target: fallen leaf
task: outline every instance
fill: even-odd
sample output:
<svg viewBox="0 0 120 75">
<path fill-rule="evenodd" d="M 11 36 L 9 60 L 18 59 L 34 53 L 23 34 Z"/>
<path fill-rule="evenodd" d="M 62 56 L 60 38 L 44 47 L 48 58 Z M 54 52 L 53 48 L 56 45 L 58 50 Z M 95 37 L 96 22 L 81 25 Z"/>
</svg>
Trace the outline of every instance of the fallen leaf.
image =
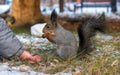
<svg viewBox="0 0 120 75">
<path fill-rule="evenodd" d="M 72 74 L 74 75 L 81 75 L 83 74 L 79 71 L 77 71 Z"/>
<path fill-rule="evenodd" d="M 4 57 L 2 61 L 5 62 L 9 61 L 9 60 L 5 58 Z"/>
<path fill-rule="evenodd" d="M 58 63 L 60 61 L 56 59 L 52 60 L 56 63 Z"/>
<path fill-rule="evenodd" d="M 53 67 L 55 67 L 57 66 L 53 63 L 51 63 L 49 64 Z"/>
<path fill-rule="evenodd" d="M 118 64 L 118 60 L 114 60 L 111 65 L 112 67 Z"/>
<path fill-rule="evenodd" d="M 27 72 L 29 71 L 24 68 L 20 67 L 19 70 L 21 72 Z"/>
</svg>

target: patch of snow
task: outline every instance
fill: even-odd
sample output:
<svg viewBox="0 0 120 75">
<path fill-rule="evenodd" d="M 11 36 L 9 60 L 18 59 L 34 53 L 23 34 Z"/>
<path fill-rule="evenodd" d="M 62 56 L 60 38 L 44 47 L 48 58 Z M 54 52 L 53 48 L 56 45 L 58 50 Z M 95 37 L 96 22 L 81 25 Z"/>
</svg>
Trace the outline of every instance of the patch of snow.
<svg viewBox="0 0 120 75">
<path fill-rule="evenodd" d="M 102 35 L 104 34 L 100 35 L 102 34 L 98 34 L 97 33 L 96 38 L 102 39 L 106 41 L 108 41 L 113 39 L 113 36 L 107 35 Z"/>
<path fill-rule="evenodd" d="M 45 28 L 46 23 L 38 23 L 40 24 L 36 24 L 31 27 L 31 35 L 36 36 L 42 36 L 43 32 L 42 33 L 44 26 Z"/>
<path fill-rule="evenodd" d="M 10 5 L 0 5 L 0 14 L 2 14 L 9 10 L 10 9 Z"/>
<path fill-rule="evenodd" d="M 20 34 L 22 35 L 16 35 L 16 37 L 25 45 L 23 46 L 34 48 L 32 49 L 36 48 L 40 48 L 40 44 L 46 43 L 50 42 L 45 38 L 40 38 L 30 35 Z"/>
<path fill-rule="evenodd" d="M 120 16 L 119 16 L 115 14 L 111 14 L 113 13 L 109 14 L 106 14 L 107 17 L 111 19 L 120 19 Z"/>
<path fill-rule="evenodd" d="M 49 75 L 51 74 L 46 74 L 41 72 L 37 72 L 33 70 L 33 69 L 28 66 L 25 65 L 15 66 L 10 67 L 8 62 L 6 63 L 0 63 L 0 75 Z M 55 73 L 57 74 L 52 74 L 55 75 L 73 75 L 70 73 Z M 26 72 L 22 72 L 21 73 L 20 68 L 24 68 L 24 69 L 28 71 Z"/>
<path fill-rule="evenodd" d="M 0 72 L 3 71 L 10 69 L 9 68 L 8 64 L 9 65 L 8 63 L 0 63 Z"/>
<path fill-rule="evenodd" d="M 72 17 L 72 15 L 78 14 L 79 15 L 84 14 L 88 14 L 93 15 L 100 14 L 104 12 L 105 13 L 107 17 L 113 18 L 120 19 L 120 16 L 118 16 L 115 14 L 111 12 L 111 8 L 110 7 L 108 12 L 106 7 L 88 7 L 90 8 L 84 7 L 82 12 L 81 9 L 81 8 L 76 9 L 75 13 L 74 10 L 74 4 L 76 3 L 72 2 L 74 3 L 68 3 L 70 2 L 66 3 L 65 2 L 64 12 L 60 13 L 62 12 L 59 12 L 59 4 L 55 4 L 51 7 L 45 6 L 46 7 L 41 6 L 41 10 L 43 11 L 43 9 L 47 10 L 43 12 L 41 12 L 45 15 L 50 15 L 53 9 L 55 9 L 58 14 L 58 15 L 62 16 L 66 15 Z M 117 12 L 115 13 L 120 13 L 120 7 L 119 9 L 120 5 L 120 2 L 117 2 Z"/>
<path fill-rule="evenodd" d="M 31 37 L 30 36 L 23 33 L 24 34 L 16 35 L 16 36 L 21 42 L 27 44 L 31 44 Z"/>
<path fill-rule="evenodd" d="M 26 45 L 24 46 L 32 46 L 34 48 L 40 48 L 40 44 L 46 43 L 50 42 L 45 38 L 40 37 L 42 36 L 43 32 L 42 33 L 44 26 L 47 24 L 45 23 L 39 23 L 41 24 L 36 24 L 31 27 L 31 35 L 27 35 L 23 33 L 24 34 L 17 34 L 16 37 L 24 44 Z"/>
<path fill-rule="evenodd" d="M 72 73 L 55 73 L 57 74 L 53 74 L 56 75 L 72 75 Z"/>
</svg>

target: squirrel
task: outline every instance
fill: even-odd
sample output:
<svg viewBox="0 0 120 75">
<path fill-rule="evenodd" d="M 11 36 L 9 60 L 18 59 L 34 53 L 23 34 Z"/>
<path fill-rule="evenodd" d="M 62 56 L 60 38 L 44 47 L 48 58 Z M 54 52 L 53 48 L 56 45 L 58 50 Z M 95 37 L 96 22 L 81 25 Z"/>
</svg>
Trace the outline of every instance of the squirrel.
<svg viewBox="0 0 120 75">
<path fill-rule="evenodd" d="M 79 48 L 77 45 L 77 41 L 73 33 L 70 31 L 62 27 L 59 22 L 57 18 L 57 14 L 55 10 L 53 10 L 51 14 L 51 16 L 50 20 L 45 26 L 43 29 L 43 33 L 42 37 L 45 38 L 46 38 L 51 42 L 56 44 L 57 46 L 56 54 L 60 57 L 63 58 L 69 58 L 79 56 L 84 56 L 86 54 L 90 53 L 92 50 L 91 46 L 91 42 L 90 38 L 95 35 L 96 31 L 104 32 L 105 28 L 105 24 L 104 26 L 105 21 L 105 17 L 104 13 L 100 16 L 98 18 L 94 18 L 94 17 L 89 19 L 89 20 L 82 25 L 79 25 L 78 29 L 77 30 L 79 38 Z"/>
</svg>

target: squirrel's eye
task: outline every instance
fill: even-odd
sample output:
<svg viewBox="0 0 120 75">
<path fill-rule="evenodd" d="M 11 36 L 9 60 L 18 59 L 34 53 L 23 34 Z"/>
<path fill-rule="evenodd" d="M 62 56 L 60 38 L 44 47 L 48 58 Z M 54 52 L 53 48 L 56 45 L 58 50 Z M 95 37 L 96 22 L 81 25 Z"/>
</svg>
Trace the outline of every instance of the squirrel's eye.
<svg viewBox="0 0 120 75">
<path fill-rule="evenodd" d="M 47 28 L 50 28 L 48 25 Z"/>
</svg>

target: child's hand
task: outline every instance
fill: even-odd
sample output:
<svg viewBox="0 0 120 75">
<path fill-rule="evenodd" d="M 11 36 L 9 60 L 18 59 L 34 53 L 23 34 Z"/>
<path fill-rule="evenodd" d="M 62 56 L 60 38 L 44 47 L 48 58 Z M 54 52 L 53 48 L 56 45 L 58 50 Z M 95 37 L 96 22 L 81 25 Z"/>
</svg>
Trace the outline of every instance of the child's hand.
<svg viewBox="0 0 120 75">
<path fill-rule="evenodd" d="M 25 51 L 20 55 L 20 57 L 22 60 L 26 60 L 30 63 L 32 64 L 36 62 L 40 62 L 41 58 L 39 55 L 32 56 L 29 52 Z"/>
</svg>

